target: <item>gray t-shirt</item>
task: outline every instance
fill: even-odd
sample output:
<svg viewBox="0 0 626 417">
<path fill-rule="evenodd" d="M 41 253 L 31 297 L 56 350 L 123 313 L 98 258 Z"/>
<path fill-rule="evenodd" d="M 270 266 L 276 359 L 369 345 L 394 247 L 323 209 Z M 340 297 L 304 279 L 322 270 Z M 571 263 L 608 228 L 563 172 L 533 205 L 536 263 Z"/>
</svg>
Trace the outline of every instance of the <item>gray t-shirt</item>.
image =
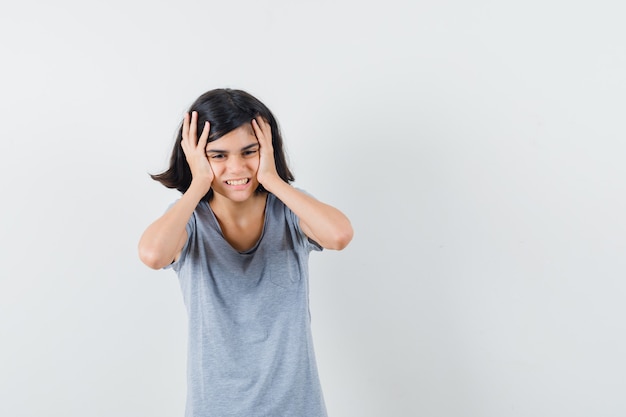
<svg viewBox="0 0 626 417">
<path fill-rule="evenodd" d="M 246 252 L 236 251 L 224 238 L 219 225 L 208 203 L 203 201 L 198 204 L 187 225 L 188 239 L 177 262 L 171 265 L 178 275 L 189 321 L 186 417 L 327 417 L 317 371 L 311 335 L 308 290 L 308 258 L 311 250 L 321 250 L 320 246 L 307 238 L 300 228 L 297 216 L 272 194 L 268 194 L 262 235 L 254 247 Z"/>
</svg>

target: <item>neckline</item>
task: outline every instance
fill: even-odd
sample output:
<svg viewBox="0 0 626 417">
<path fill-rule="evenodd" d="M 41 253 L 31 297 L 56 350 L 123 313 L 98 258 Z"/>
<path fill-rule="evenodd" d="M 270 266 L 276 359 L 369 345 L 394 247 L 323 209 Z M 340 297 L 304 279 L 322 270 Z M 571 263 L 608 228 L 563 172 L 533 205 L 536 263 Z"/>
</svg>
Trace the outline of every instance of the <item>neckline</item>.
<svg viewBox="0 0 626 417">
<path fill-rule="evenodd" d="M 268 192 L 265 202 L 264 211 L 264 216 L 262 229 L 261 233 L 259 237 L 255 243 L 251 248 L 241 251 L 233 247 L 229 241 L 225 237 L 219 222 L 208 201 L 205 201 L 206 206 L 210 214 L 216 228 L 222 240 L 230 249 L 232 251 L 240 255 L 249 255 L 254 253 L 258 248 L 264 236 L 268 219 L 269 214 L 268 213 L 269 202 L 270 198 L 274 198 L 272 194 Z"/>
</svg>

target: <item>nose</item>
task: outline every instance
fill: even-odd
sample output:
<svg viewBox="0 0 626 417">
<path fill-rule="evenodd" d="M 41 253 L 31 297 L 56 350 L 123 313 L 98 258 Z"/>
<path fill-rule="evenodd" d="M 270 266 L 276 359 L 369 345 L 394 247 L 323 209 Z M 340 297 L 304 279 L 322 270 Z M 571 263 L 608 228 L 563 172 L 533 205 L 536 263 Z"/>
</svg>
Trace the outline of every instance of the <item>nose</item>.
<svg viewBox="0 0 626 417">
<path fill-rule="evenodd" d="M 232 156 L 228 158 L 228 170 L 229 172 L 234 174 L 242 172 L 245 170 L 245 159 L 243 158 L 239 155 L 232 155 Z"/>
</svg>

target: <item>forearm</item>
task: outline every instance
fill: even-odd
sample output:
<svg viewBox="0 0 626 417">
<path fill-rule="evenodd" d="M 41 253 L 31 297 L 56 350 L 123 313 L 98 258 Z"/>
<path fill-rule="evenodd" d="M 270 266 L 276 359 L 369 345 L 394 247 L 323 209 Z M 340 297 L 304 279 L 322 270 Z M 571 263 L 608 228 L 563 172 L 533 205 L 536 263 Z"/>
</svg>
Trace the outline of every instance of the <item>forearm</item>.
<svg viewBox="0 0 626 417">
<path fill-rule="evenodd" d="M 191 216 L 197 205 L 208 191 L 202 187 L 197 185 L 192 182 L 191 186 L 173 206 L 165 213 L 148 227 L 143 234 L 139 243 L 139 256 L 143 263 L 154 269 L 159 269 L 164 267 L 171 263 L 182 249 L 186 236 L 186 226 Z"/>
<path fill-rule="evenodd" d="M 353 235 L 353 230 L 350 221 L 341 211 L 310 196 L 294 188 L 290 185 L 279 178 L 276 178 L 267 184 L 263 184 L 266 189 L 277 197 L 299 217 L 301 227 L 307 236 L 314 240 L 326 249 L 333 249 L 340 250 L 347 246 L 351 240 Z"/>
</svg>

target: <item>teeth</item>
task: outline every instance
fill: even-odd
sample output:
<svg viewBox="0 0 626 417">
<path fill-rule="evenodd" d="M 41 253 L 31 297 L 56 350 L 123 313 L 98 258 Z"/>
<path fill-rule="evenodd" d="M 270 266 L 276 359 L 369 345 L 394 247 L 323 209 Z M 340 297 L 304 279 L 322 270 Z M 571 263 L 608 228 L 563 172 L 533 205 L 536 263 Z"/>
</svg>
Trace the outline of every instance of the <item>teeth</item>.
<svg viewBox="0 0 626 417">
<path fill-rule="evenodd" d="M 247 179 L 233 180 L 226 181 L 227 184 L 235 186 L 239 185 L 243 185 L 247 183 L 248 183 L 249 179 L 245 178 Z"/>
</svg>

